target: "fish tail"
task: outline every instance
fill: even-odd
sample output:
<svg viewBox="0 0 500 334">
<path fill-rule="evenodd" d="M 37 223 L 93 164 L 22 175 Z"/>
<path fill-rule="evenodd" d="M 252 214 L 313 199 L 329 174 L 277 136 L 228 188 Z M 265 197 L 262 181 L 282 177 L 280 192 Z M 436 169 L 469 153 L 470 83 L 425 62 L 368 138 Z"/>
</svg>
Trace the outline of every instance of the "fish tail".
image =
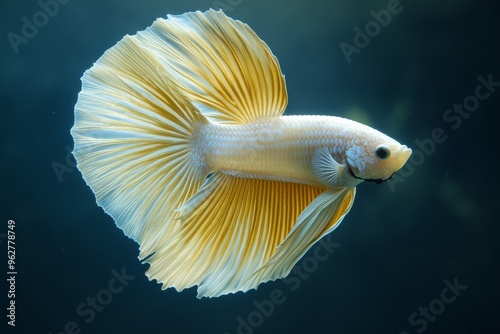
<svg viewBox="0 0 500 334">
<path fill-rule="evenodd" d="M 75 124 L 71 131 L 74 141 L 74 155 L 85 180 L 95 194 L 97 202 L 115 221 L 125 234 L 141 245 L 141 259 L 155 251 L 159 236 L 172 234 L 176 227 L 178 214 L 175 210 L 196 193 L 207 174 L 199 160 L 193 158 L 191 147 L 194 130 L 208 120 L 189 102 L 176 85 L 173 76 L 162 67 L 155 54 L 142 46 L 138 39 L 127 36 L 107 52 L 82 76 L 82 89 L 75 107 Z"/>
</svg>

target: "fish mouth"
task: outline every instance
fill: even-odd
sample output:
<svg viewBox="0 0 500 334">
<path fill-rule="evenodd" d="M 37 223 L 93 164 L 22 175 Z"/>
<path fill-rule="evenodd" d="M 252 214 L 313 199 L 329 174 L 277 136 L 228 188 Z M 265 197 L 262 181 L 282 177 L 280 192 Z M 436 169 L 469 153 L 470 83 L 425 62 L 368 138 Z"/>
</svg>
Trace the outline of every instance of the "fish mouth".
<svg viewBox="0 0 500 334">
<path fill-rule="evenodd" d="M 407 147 L 406 145 L 401 145 L 395 153 L 400 165 L 397 169 L 398 170 L 403 167 L 411 155 L 412 153 L 412 149 Z"/>
</svg>

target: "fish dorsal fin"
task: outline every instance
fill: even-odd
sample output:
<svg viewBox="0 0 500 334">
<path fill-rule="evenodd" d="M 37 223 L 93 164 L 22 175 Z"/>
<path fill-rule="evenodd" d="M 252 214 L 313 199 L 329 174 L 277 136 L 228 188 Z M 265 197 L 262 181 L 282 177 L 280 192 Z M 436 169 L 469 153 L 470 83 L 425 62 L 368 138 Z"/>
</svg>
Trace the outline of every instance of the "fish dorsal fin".
<svg viewBox="0 0 500 334">
<path fill-rule="evenodd" d="M 180 88 L 189 100 L 199 108 L 205 116 L 216 122 L 228 124 L 243 124 L 262 117 L 277 117 L 282 115 L 287 103 L 287 96 L 285 82 L 278 61 L 269 48 L 252 30 L 248 25 L 228 17 L 221 11 L 210 10 L 203 13 L 199 11 L 178 16 L 168 16 L 168 20 L 158 19 L 150 28 L 137 34 L 137 38 L 152 51 L 163 64 L 175 77 Z"/>
</svg>

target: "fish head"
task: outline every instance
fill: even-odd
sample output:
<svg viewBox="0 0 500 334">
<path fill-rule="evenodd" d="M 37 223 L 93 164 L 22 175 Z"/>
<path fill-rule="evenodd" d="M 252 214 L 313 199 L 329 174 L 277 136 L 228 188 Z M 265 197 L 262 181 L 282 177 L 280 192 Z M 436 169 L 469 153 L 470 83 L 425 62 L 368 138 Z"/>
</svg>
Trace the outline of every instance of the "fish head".
<svg viewBox="0 0 500 334">
<path fill-rule="evenodd" d="M 393 174 L 403 167 L 411 155 L 412 150 L 405 145 L 401 144 L 395 140 L 371 128 L 370 135 L 368 140 L 363 140 L 358 144 L 353 145 L 346 151 L 346 164 L 351 175 L 358 179 L 379 184 L 391 178 Z"/>
</svg>

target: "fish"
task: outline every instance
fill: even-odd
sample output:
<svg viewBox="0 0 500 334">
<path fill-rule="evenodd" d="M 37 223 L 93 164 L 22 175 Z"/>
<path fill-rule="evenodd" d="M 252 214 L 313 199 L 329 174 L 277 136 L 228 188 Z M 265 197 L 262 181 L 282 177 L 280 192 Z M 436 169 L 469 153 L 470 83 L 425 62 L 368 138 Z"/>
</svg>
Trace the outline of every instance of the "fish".
<svg viewBox="0 0 500 334">
<path fill-rule="evenodd" d="M 288 101 L 285 79 L 277 59 L 269 48 L 246 23 L 228 17 L 223 11 L 210 9 L 159 18 L 148 28 L 132 36 L 128 35 L 104 53 L 82 77 L 82 87 L 74 110 L 75 120 L 71 132 L 74 142 L 73 154 L 83 178 L 94 194 L 98 205 L 113 218 L 118 228 L 139 245 L 139 260 L 148 265 L 145 276 L 161 285 L 161 289 L 173 288 L 178 291 L 197 286 L 197 297 L 216 297 L 256 289 L 262 283 L 286 277 L 304 254 L 319 240 L 336 229 L 353 205 L 357 185 L 364 181 L 379 183 L 387 180 L 405 164 L 412 152 L 407 146 L 364 124 L 336 116 L 312 115 L 293 116 L 283 115 Z"/>
</svg>

